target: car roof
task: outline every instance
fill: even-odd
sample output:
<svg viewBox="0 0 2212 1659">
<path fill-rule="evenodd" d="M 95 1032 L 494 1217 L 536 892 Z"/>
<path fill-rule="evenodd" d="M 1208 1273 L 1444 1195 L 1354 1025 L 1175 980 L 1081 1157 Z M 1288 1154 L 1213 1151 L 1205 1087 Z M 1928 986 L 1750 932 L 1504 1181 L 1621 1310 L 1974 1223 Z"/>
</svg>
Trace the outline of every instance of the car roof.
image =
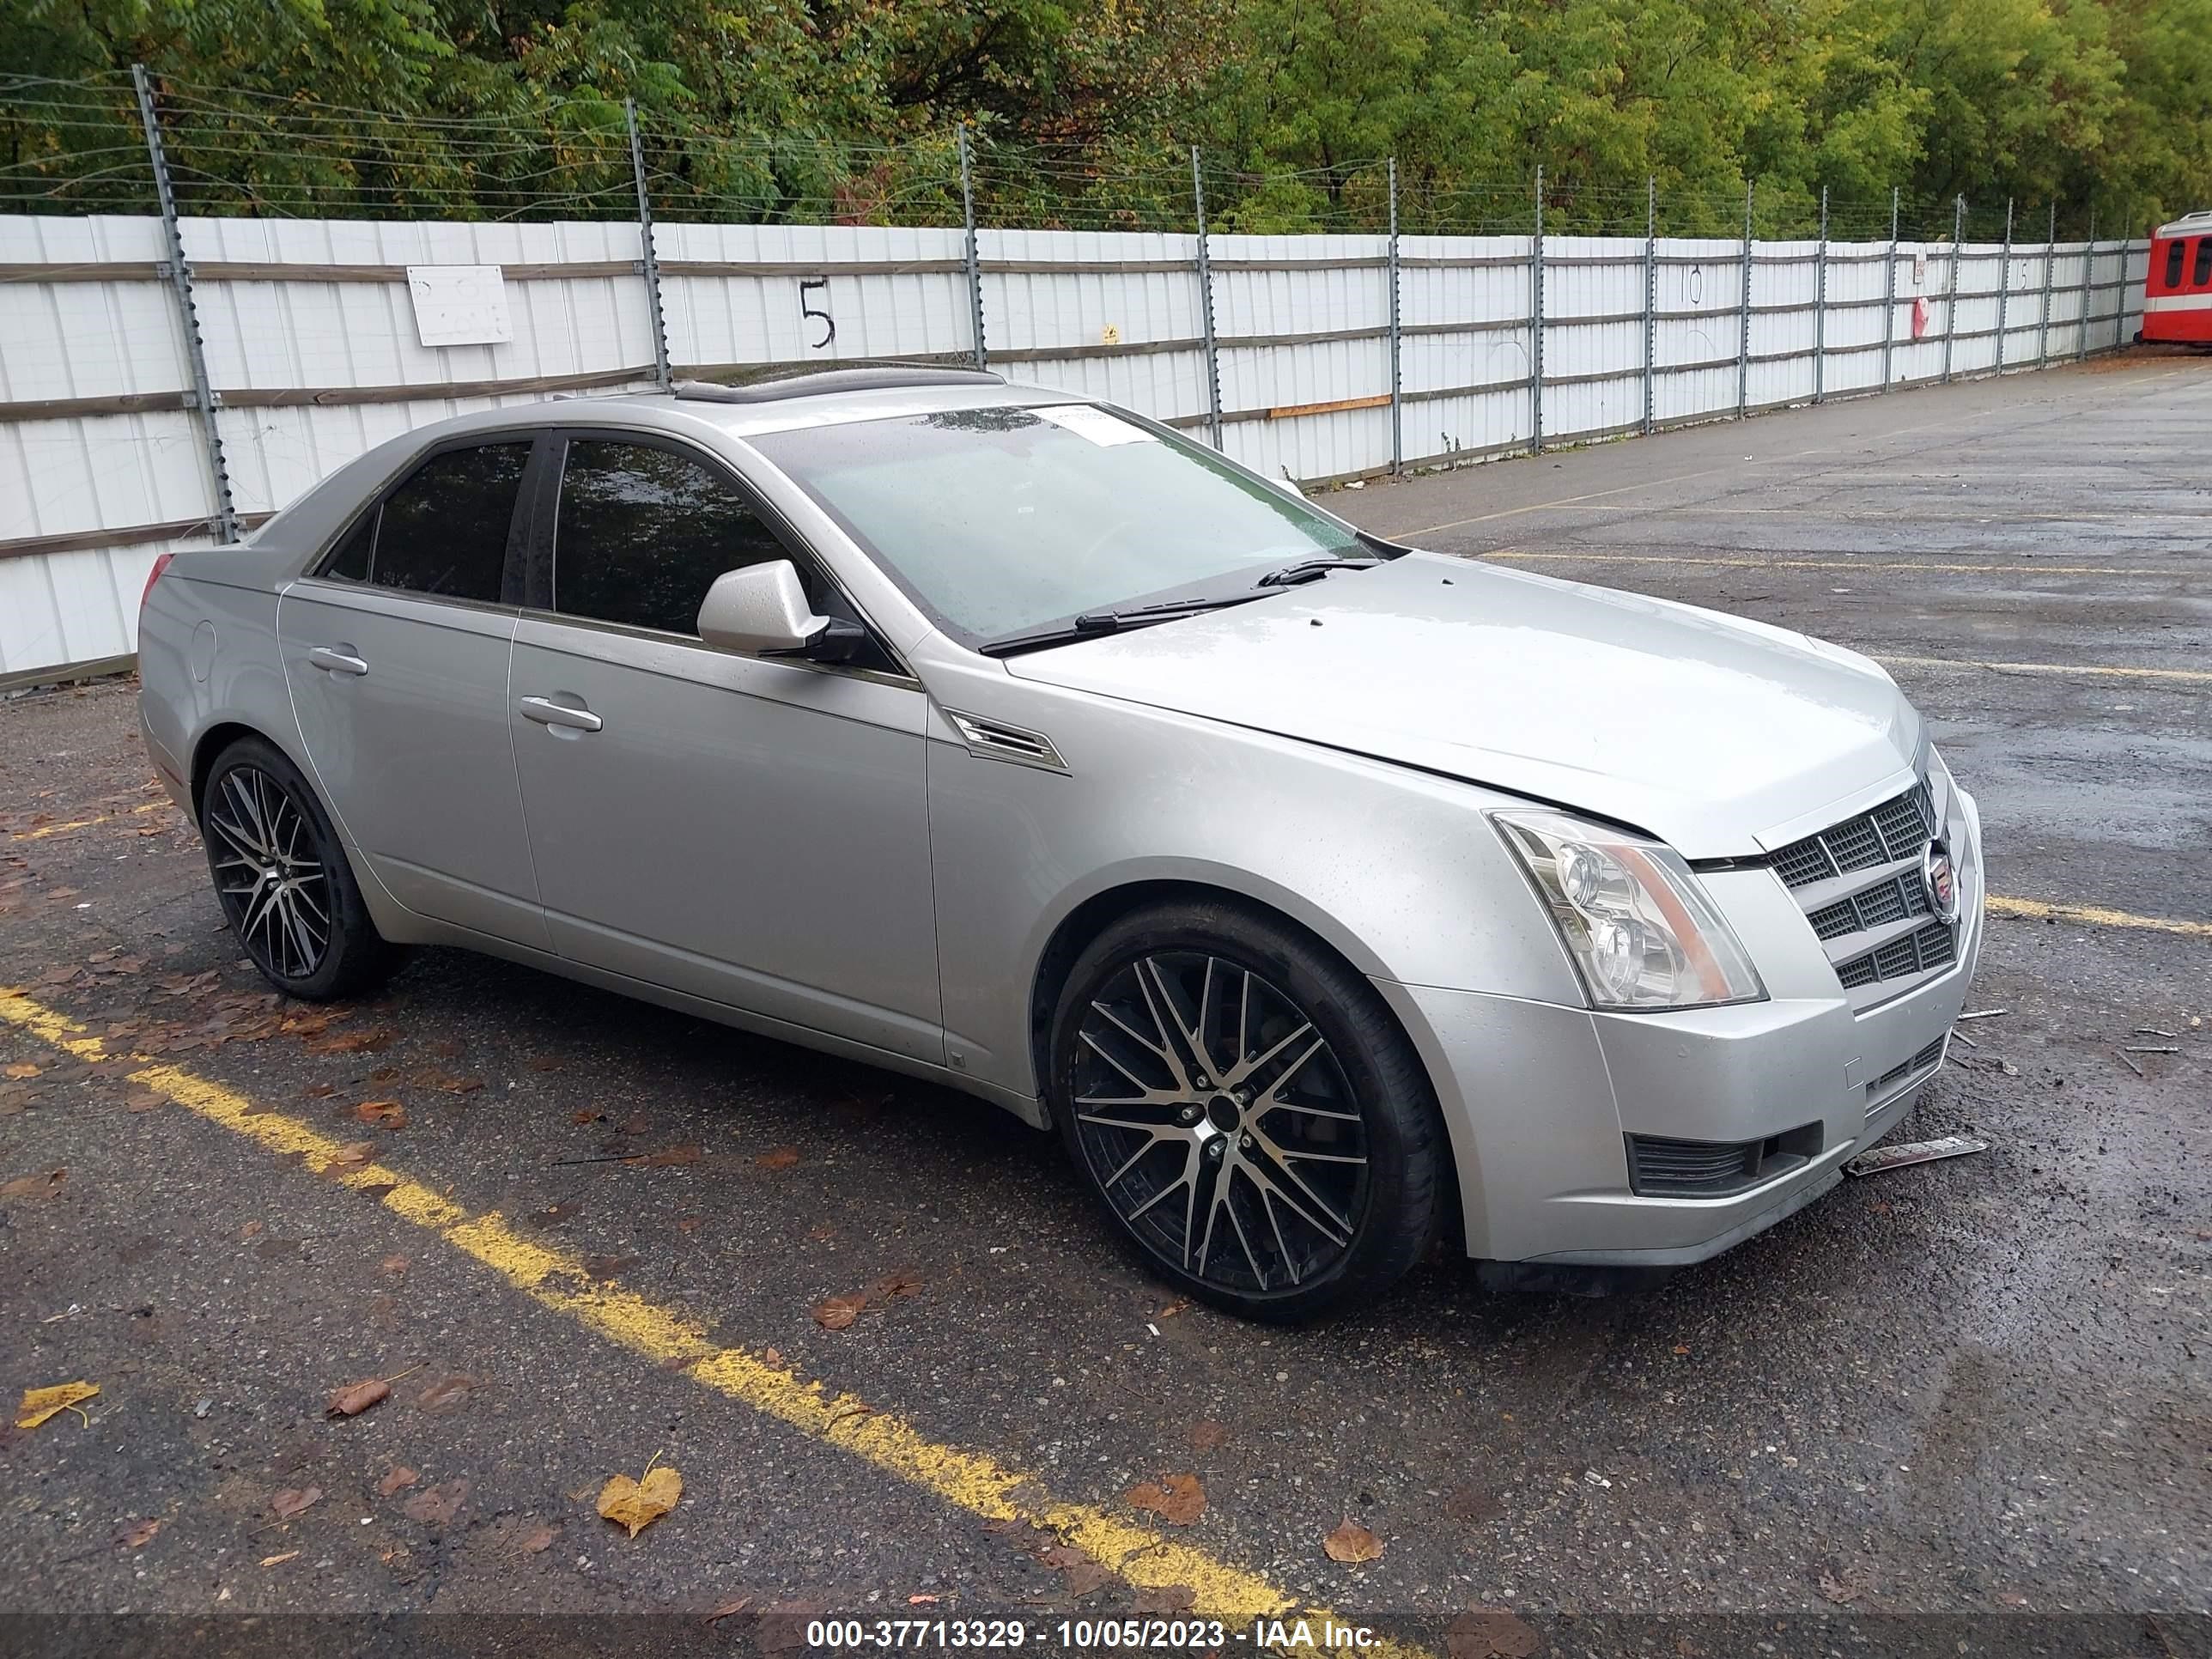
<svg viewBox="0 0 2212 1659">
<path fill-rule="evenodd" d="M 738 437 L 855 422 L 967 410 L 1080 402 L 1081 395 L 1008 383 L 999 377 L 971 371 L 864 369 L 826 372 L 732 387 L 680 381 L 673 391 L 563 398 L 546 404 L 512 406 L 502 411 L 518 424 L 543 425 L 550 417 L 568 422 L 591 418 L 586 411 L 616 410 L 639 416 L 708 422 Z"/>
<path fill-rule="evenodd" d="M 2164 238 L 2192 234 L 2203 231 L 2212 230 L 2212 210 L 2203 210 L 2186 214 L 2179 219 L 2158 227 L 2154 234 L 2158 237 Z"/>
</svg>

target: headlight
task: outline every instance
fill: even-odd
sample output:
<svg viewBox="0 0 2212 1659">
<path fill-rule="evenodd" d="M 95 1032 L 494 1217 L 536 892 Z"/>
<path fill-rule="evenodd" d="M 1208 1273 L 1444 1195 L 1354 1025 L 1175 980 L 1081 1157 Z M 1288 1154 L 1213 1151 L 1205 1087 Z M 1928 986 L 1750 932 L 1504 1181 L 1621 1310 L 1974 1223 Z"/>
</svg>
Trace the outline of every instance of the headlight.
<svg viewBox="0 0 2212 1659">
<path fill-rule="evenodd" d="M 1492 820 L 1544 898 L 1595 1006 L 1614 1010 L 1683 1008 L 1763 999 L 1765 988 L 1742 947 L 1685 863 L 1671 848 L 1558 812 L 1534 811 L 1494 813 Z"/>
</svg>

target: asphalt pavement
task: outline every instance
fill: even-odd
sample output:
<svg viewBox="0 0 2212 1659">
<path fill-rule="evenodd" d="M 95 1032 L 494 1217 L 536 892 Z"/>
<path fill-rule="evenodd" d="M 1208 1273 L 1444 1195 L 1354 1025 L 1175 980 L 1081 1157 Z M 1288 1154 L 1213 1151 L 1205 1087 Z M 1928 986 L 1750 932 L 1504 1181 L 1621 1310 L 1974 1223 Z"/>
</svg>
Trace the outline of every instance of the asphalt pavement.
<svg viewBox="0 0 2212 1659">
<path fill-rule="evenodd" d="M 0 1646 L 111 1651 L 133 1630 L 246 1632 L 244 1613 L 664 1614 L 653 1646 L 801 1651 L 818 1620 L 1024 1620 L 1031 1649 L 1057 1650 L 1059 1622 L 1133 1613 L 1225 1620 L 1328 1610 L 1437 1653 L 1844 1651 L 1874 1628 L 1919 1632 L 1947 1651 L 2211 1651 L 2212 1434 L 2212 360 L 2139 354 L 2042 374 L 1869 398 L 1337 493 L 1331 506 L 1417 544 L 1710 605 L 1836 640 L 1881 659 L 1920 705 L 1985 818 L 1994 908 L 1966 1036 L 1895 1139 L 1973 1131 L 1989 1152 L 1851 1182 L 1742 1248 L 1647 1292 L 1591 1300 L 1485 1292 L 1466 1263 L 1434 1261 L 1386 1301 L 1307 1330 L 1264 1329 L 1178 1303 L 1119 1252 L 1048 1139 L 962 1097 L 454 951 L 424 951 L 374 1001 L 321 1012 L 270 997 L 222 927 L 198 841 L 150 780 L 125 682 L 0 703 L 0 1387 L 98 1386 L 38 1428 L 0 1427 Z M 634 1537 L 596 1512 L 609 1479 L 678 1470 L 681 1498 Z M 355 1416 L 328 1414 L 333 1391 L 374 1380 L 389 1393 Z M 532 1626 L 545 1653 L 586 1626 Z"/>
</svg>

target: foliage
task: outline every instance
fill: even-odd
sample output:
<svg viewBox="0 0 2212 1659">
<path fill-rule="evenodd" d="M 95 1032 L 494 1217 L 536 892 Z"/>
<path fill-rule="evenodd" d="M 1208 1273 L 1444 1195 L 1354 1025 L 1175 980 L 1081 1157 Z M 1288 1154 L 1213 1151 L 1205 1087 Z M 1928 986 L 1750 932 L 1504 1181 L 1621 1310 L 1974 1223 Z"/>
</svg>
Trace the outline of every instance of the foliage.
<svg viewBox="0 0 2212 1659">
<path fill-rule="evenodd" d="M 994 222 L 1091 226 L 1187 224 L 1191 144 L 1203 146 L 1216 223 L 1253 231 L 1373 227 L 1387 210 L 1381 157 L 1398 158 L 1402 218 L 1414 228 L 1503 228 L 1532 216 L 1529 175 L 1546 167 L 1547 222 L 1565 229 L 1642 228 L 1647 178 L 1656 180 L 1668 230 L 1726 233 L 1741 222 L 1746 183 L 1757 181 L 1761 231 L 1809 230 L 1824 187 L 1835 213 L 1872 233 L 1899 186 L 1918 228 L 1948 227 L 1950 201 L 2051 203 L 2077 232 L 2091 210 L 2115 232 L 2212 199 L 2212 0 L 0 0 L 13 56 L 0 91 L 0 208 L 144 208 L 149 190 L 127 66 L 149 69 L 186 210 L 556 216 L 629 212 L 635 200 L 623 101 L 636 101 L 654 198 L 666 214 L 817 222 L 941 218 L 958 205 L 955 129 L 969 127 L 984 213 Z"/>
</svg>

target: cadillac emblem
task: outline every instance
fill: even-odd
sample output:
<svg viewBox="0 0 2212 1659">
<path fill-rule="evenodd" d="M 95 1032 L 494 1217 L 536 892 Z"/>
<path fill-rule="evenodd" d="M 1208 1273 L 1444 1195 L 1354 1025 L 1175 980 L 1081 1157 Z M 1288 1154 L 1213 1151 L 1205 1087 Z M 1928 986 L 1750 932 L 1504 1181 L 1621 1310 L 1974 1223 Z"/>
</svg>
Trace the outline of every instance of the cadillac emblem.
<svg viewBox="0 0 2212 1659">
<path fill-rule="evenodd" d="M 1957 921 L 1960 908 L 1956 873 L 1949 852 L 1941 841 L 1931 842 L 1924 853 L 1922 874 L 1923 885 L 1933 915 L 1947 924 Z"/>
</svg>

